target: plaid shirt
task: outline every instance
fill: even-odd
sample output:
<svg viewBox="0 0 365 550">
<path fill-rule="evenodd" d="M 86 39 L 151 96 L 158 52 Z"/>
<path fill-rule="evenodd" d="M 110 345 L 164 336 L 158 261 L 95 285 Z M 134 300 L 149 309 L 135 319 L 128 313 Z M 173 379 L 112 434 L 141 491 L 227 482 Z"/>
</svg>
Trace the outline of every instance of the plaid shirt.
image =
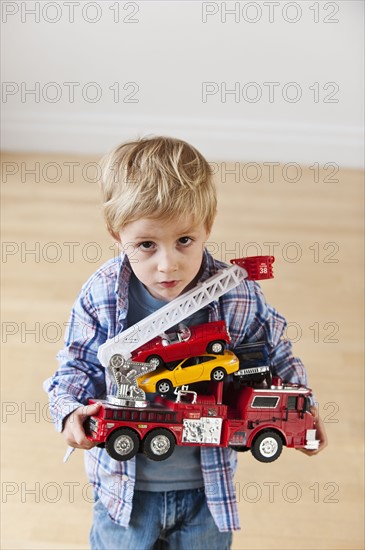
<svg viewBox="0 0 365 550">
<path fill-rule="evenodd" d="M 97 270 L 84 285 L 73 307 L 65 338 L 65 347 L 58 355 L 59 367 L 54 376 L 45 381 L 44 386 L 49 395 L 51 413 L 57 430 L 62 431 L 64 418 L 81 405 L 87 404 L 89 398 L 103 399 L 108 394 L 112 393 L 112 381 L 108 373 L 97 360 L 97 352 L 100 345 L 127 328 L 128 291 L 131 268 L 126 256 L 122 255 L 109 261 Z M 242 342 L 266 341 L 269 345 L 271 361 L 276 375 L 289 382 L 306 384 L 306 372 L 300 360 L 293 357 L 290 342 L 282 337 L 286 326 L 285 319 L 271 306 L 267 305 L 259 285 L 253 281 L 242 281 L 240 285 L 208 305 L 209 321 L 221 319 L 225 321 L 230 333 L 232 350 Z M 104 449 L 96 447 L 84 453 L 87 475 L 113 520 L 126 528 L 130 520 L 135 479 L 135 458 L 125 462 L 114 461 Z M 207 502 L 213 517 L 220 531 L 227 531 L 240 529 L 233 478 L 236 467 L 236 452 L 228 448 L 201 447 L 201 465 Z M 225 266 L 205 251 L 201 281 L 205 280 Z"/>
</svg>

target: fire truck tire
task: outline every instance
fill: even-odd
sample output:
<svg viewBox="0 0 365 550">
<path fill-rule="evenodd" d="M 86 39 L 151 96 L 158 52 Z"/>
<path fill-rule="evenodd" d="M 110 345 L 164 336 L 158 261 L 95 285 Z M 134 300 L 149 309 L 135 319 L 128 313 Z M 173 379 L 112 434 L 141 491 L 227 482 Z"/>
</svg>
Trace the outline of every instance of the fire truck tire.
<svg viewBox="0 0 365 550">
<path fill-rule="evenodd" d="M 267 463 L 275 461 L 280 455 L 282 451 L 283 444 L 282 439 L 279 434 L 275 432 L 270 430 L 266 430 L 258 434 L 255 438 L 251 447 L 251 451 L 253 455 L 258 461 Z"/>
<path fill-rule="evenodd" d="M 147 362 L 156 365 L 156 368 L 163 367 L 165 364 L 161 357 L 157 355 L 152 355 L 147 358 Z"/>
<path fill-rule="evenodd" d="M 224 352 L 225 347 L 224 342 L 218 340 L 216 341 L 210 342 L 207 347 L 207 352 L 211 354 L 223 354 Z"/>
<path fill-rule="evenodd" d="M 156 390 L 159 394 L 164 395 L 168 394 L 169 393 L 173 390 L 173 386 L 171 382 L 169 380 L 165 379 L 161 380 L 156 384 Z"/>
<path fill-rule="evenodd" d="M 120 461 L 125 461 L 130 459 L 134 457 L 137 453 L 139 449 L 140 441 L 138 434 L 133 430 L 129 428 L 121 428 L 112 432 L 112 433 L 107 440 L 105 446 L 108 453 L 113 459 Z"/>
<path fill-rule="evenodd" d="M 226 376 L 226 370 L 221 367 L 216 367 L 211 373 L 211 380 L 214 381 L 218 382 L 223 381 Z"/>
<path fill-rule="evenodd" d="M 151 459 L 157 461 L 161 461 L 167 459 L 173 453 L 175 446 L 175 439 L 173 434 L 168 430 L 164 428 L 157 428 L 148 433 L 143 441 L 143 451 L 146 456 Z"/>
</svg>

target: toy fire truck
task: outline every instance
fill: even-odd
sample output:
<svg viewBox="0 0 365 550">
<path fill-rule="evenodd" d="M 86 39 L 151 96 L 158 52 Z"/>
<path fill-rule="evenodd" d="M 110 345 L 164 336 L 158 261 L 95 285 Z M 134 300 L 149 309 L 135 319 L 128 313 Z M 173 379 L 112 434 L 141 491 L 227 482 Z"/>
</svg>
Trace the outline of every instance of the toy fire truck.
<svg viewBox="0 0 365 550">
<path fill-rule="evenodd" d="M 142 388 L 148 374 L 159 369 L 169 370 L 169 364 L 161 366 L 154 360 L 145 363 L 131 360 L 134 351 L 182 321 L 188 316 L 238 285 L 244 279 L 255 279 L 272 278 L 273 256 L 234 259 L 231 266 L 225 268 L 203 283 L 179 297 L 100 347 L 98 357 L 101 363 L 109 369 L 117 387 L 116 395 L 108 395 L 97 413 L 86 420 L 85 431 L 90 440 L 105 448 L 111 457 L 119 461 L 129 460 L 140 450 L 150 459 L 159 461 L 167 459 L 173 452 L 176 445 L 188 446 L 230 447 L 240 451 L 251 449 L 253 456 L 261 462 L 272 462 L 280 456 L 283 446 L 298 448 L 317 449 L 319 444 L 314 426 L 314 418 L 310 412 L 310 402 L 311 392 L 309 388 L 284 383 L 278 378 L 271 380 L 267 375 L 269 368 L 263 347 L 259 351 L 259 360 L 255 365 L 247 364 L 248 352 L 258 354 L 251 348 L 238 350 L 238 357 L 229 351 L 213 356 L 207 352 L 207 356 L 193 357 L 187 362 L 170 366 L 170 370 L 190 367 L 195 374 L 191 381 L 184 372 L 184 383 L 190 386 L 202 380 L 207 371 L 206 363 L 218 361 L 221 367 L 211 369 L 209 395 L 200 395 L 184 386 L 175 388 L 175 398 L 171 398 L 172 381 L 162 371 L 159 376 L 166 383 L 159 385 L 161 395 L 157 395 L 151 404 Z M 245 382 L 250 379 L 251 370 L 256 375 L 264 376 L 268 387 L 256 387 Z M 232 372 L 242 383 L 229 382 L 225 384 L 223 380 Z M 227 372 L 222 366 L 230 355 L 231 370 Z M 166 380 L 171 382 L 171 387 L 167 388 Z"/>
<path fill-rule="evenodd" d="M 132 458 L 140 449 L 150 459 L 158 461 L 166 459 L 173 453 L 175 445 L 190 446 L 231 447 L 239 451 L 251 450 L 254 457 L 261 462 L 272 462 L 280 456 L 283 446 L 297 448 L 318 449 L 318 442 L 315 437 L 314 418 L 309 410 L 311 393 L 308 388 L 281 383 L 280 379 L 274 379 L 274 384 L 268 389 L 260 389 L 247 386 L 237 391 L 230 389 L 230 405 L 223 404 L 220 398 L 223 382 L 218 382 L 212 394 L 203 396 L 193 391 L 178 391 L 175 402 L 157 395 L 152 404 L 144 408 L 120 407 L 104 402 L 98 413 L 89 419 L 87 426 L 87 432 L 89 439 L 100 444 L 104 444 L 109 455 L 116 460 L 122 461 Z"/>
</svg>

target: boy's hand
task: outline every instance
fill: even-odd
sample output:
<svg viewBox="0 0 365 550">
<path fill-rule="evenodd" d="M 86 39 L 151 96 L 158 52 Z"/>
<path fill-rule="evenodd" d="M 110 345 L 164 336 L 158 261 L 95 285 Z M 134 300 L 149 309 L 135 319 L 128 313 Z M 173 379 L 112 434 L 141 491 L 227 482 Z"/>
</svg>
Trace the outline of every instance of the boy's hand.
<svg viewBox="0 0 365 550">
<path fill-rule="evenodd" d="M 317 407 L 311 407 L 311 414 L 315 417 L 315 421 L 316 435 L 320 442 L 318 450 L 299 449 L 300 451 L 309 456 L 315 455 L 322 451 L 328 444 L 328 440 L 325 428 L 324 423 L 319 416 Z"/>
<path fill-rule="evenodd" d="M 84 421 L 89 417 L 97 413 L 101 407 L 101 403 L 95 403 L 91 405 L 79 407 L 70 414 L 66 419 L 64 423 L 64 427 L 62 432 L 68 445 L 72 447 L 88 450 L 98 444 L 89 440 L 86 436 L 83 425 Z"/>
</svg>

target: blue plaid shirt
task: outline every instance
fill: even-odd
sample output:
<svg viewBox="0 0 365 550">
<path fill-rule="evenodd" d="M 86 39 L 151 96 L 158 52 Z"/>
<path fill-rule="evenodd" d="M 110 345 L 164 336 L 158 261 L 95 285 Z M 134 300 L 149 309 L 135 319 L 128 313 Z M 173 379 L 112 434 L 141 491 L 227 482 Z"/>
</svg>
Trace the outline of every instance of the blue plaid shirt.
<svg viewBox="0 0 365 550">
<path fill-rule="evenodd" d="M 58 355 L 59 367 L 54 376 L 45 381 L 44 386 L 49 395 L 51 413 L 57 430 L 61 432 L 64 418 L 81 405 L 87 404 L 89 398 L 103 399 L 108 394 L 112 393 L 112 382 L 108 372 L 102 367 L 97 358 L 98 347 L 109 338 L 113 338 L 127 327 L 128 291 L 131 268 L 126 256 L 122 255 L 107 262 L 94 273 L 82 288 L 79 296 L 73 307 L 65 338 L 65 347 Z M 287 322 L 276 310 L 267 304 L 258 283 L 244 280 L 240 285 L 209 305 L 208 312 L 210 321 L 221 319 L 225 321 L 232 339 L 230 347 L 233 349 L 243 342 L 267 341 L 270 349 L 270 358 L 276 375 L 289 382 L 307 384 L 305 369 L 300 360 L 293 357 L 290 343 L 283 335 Z M 114 461 L 104 449 L 96 447 L 84 453 L 87 474 L 99 497 L 114 521 L 126 528 L 130 519 L 135 481 L 135 458 L 125 462 Z M 201 447 L 201 465 L 207 502 L 213 517 L 220 531 L 228 531 L 240 529 L 233 478 L 236 467 L 236 452 L 228 448 Z M 204 281 L 225 266 L 205 251 L 203 259 L 203 273 L 200 280 Z"/>
</svg>

